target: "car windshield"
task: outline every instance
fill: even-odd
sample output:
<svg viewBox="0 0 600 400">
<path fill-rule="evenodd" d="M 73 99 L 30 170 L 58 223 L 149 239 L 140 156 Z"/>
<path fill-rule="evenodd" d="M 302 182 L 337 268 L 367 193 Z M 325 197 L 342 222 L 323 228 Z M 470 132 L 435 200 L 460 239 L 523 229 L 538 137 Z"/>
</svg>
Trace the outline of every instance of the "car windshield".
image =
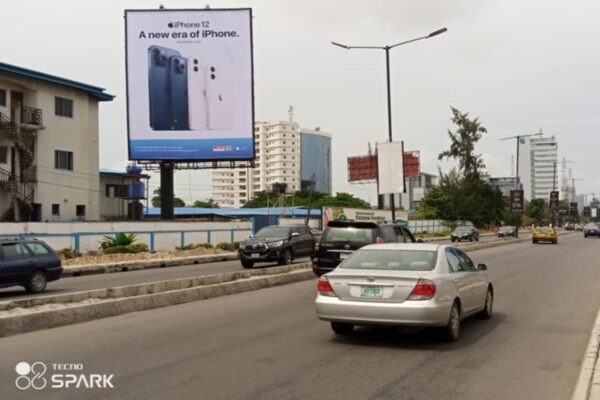
<svg viewBox="0 0 600 400">
<path fill-rule="evenodd" d="M 503 232 L 510 231 L 514 230 L 514 227 L 510 226 L 503 226 L 505 227 L 501 227 L 500 230 L 501 231 Z"/>
<path fill-rule="evenodd" d="M 256 233 L 255 237 L 260 237 L 264 238 L 271 237 L 286 237 L 289 235 L 290 227 L 269 226 L 261 229 Z"/>
<path fill-rule="evenodd" d="M 585 229 L 597 229 L 598 227 L 597 225 L 593 224 L 589 224 L 585 226 Z"/>
<path fill-rule="evenodd" d="M 469 227 L 457 227 L 455 230 L 456 234 L 457 233 L 471 232 L 471 228 Z"/>
<path fill-rule="evenodd" d="M 359 250 L 353 254 L 337 268 L 346 269 L 388 270 L 423 271 L 430 271 L 435 267 L 437 251 L 413 250 Z"/>
<path fill-rule="evenodd" d="M 371 243 L 375 242 L 376 233 L 374 228 L 338 227 L 328 227 L 323 234 L 323 242 L 334 242 L 339 241 L 361 243 Z"/>
</svg>

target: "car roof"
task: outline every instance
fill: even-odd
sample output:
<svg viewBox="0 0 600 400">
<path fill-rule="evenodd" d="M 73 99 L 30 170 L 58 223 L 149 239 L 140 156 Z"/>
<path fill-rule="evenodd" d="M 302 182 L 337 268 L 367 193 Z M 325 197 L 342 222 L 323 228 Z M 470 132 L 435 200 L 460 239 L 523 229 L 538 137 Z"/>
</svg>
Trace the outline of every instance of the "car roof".
<svg viewBox="0 0 600 400">
<path fill-rule="evenodd" d="M 401 226 L 401 225 L 386 221 L 382 222 L 372 221 L 366 221 L 344 220 L 332 220 L 334 221 L 329 221 L 328 226 L 335 227 L 345 227 L 368 228 L 375 228 L 381 226 Z"/>
<path fill-rule="evenodd" d="M 441 248 L 446 247 L 452 247 L 450 246 L 437 244 L 419 243 L 386 243 L 382 244 L 371 244 L 363 247 L 360 249 L 371 250 L 412 250 L 433 251 L 437 251 Z"/>
</svg>

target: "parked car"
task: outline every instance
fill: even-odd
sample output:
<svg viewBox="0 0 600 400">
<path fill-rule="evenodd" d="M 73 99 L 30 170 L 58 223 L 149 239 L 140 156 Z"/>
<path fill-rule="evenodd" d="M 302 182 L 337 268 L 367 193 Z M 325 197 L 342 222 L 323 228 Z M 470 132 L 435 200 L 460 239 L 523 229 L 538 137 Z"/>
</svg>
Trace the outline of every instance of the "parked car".
<svg viewBox="0 0 600 400">
<path fill-rule="evenodd" d="M 463 252 L 451 245 L 391 243 L 363 247 L 342 262 L 336 270 L 321 277 L 317 284 L 316 313 L 318 318 L 330 322 L 332 330 L 337 334 L 351 334 L 355 325 L 382 325 L 420 327 L 440 327 L 451 342 L 459 338 L 461 321 L 470 316 L 478 314 L 485 318 L 491 318 L 494 298 L 494 289 L 487 273 L 486 264 L 476 264 Z"/>
<path fill-rule="evenodd" d="M 511 237 L 517 238 L 518 236 L 518 232 L 516 227 L 514 226 L 510 226 L 506 225 L 508 226 L 503 226 L 499 228 L 498 233 L 498 237 L 500 238 L 508 236 L 513 236 Z"/>
<path fill-rule="evenodd" d="M 578 231 L 583 231 L 584 227 L 584 225 L 580 223 L 577 224 L 576 223 L 574 229 Z"/>
<path fill-rule="evenodd" d="M 475 227 L 471 226 L 457 226 L 451 234 L 451 242 L 466 240 L 473 241 L 479 241 L 479 232 Z"/>
<path fill-rule="evenodd" d="M 335 269 L 339 263 L 359 248 L 369 244 L 379 243 L 410 242 L 412 243 L 417 241 L 413 235 L 407 227 L 401 225 L 390 223 L 364 222 L 345 220 L 330 221 L 322 235 L 321 240 L 317 242 L 316 247 L 315 256 L 313 260 L 313 271 L 317 277 Z"/>
<path fill-rule="evenodd" d="M 262 228 L 253 236 L 248 239 L 241 242 L 238 250 L 241 263 L 244 268 L 252 268 L 256 262 L 276 262 L 280 265 L 289 264 L 297 257 L 312 256 L 314 252 L 315 241 L 310 229 L 307 225 L 301 225 L 283 226 L 271 225 Z"/>
<path fill-rule="evenodd" d="M 564 225 L 564 229 L 568 231 L 571 231 L 575 229 L 575 224 L 571 223 L 567 223 Z"/>
<path fill-rule="evenodd" d="M 543 241 L 550 242 L 557 245 L 557 233 L 553 228 L 549 227 L 538 227 L 533 230 L 532 238 L 532 242 L 535 244 Z"/>
<path fill-rule="evenodd" d="M 63 270 L 61 261 L 58 255 L 51 247 L 41 240 L 29 239 L 0 239 L 0 287 L 23 286 L 27 292 L 35 294 L 43 292 L 46 288 L 47 282 L 54 281 L 60 279 Z"/>
<path fill-rule="evenodd" d="M 590 236 L 600 237 L 600 229 L 597 225 L 593 223 L 588 223 L 590 224 L 585 225 L 583 232 L 584 232 L 584 236 L 586 239 L 589 235 Z"/>
</svg>

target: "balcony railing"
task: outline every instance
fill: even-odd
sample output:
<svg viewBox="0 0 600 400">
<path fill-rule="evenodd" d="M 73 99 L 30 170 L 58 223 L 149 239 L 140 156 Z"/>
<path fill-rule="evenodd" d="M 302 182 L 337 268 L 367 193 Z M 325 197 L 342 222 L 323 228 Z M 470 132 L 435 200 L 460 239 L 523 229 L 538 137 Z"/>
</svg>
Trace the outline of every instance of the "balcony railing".
<svg viewBox="0 0 600 400">
<path fill-rule="evenodd" d="M 40 126 L 44 125 L 43 124 L 43 115 L 42 110 L 30 107 L 22 106 L 21 123 Z"/>
</svg>

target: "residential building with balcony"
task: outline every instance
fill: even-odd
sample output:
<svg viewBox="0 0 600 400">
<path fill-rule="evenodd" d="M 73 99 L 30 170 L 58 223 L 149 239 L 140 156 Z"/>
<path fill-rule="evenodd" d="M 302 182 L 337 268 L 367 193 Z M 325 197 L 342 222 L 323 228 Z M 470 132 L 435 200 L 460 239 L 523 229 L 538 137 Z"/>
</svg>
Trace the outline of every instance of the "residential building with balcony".
<svg viewBox="0 0 600 400">
<path fill-rule="evenodd" d="M 100 192 L 99 173 L 99 151 L 98 104 L 102 101 L 112 101 L 114 97 L 102 88 L 0 62 L 0 221 L 53 221 L 98 220 Z"/>
<path fill-rule="evenodd" d="M 275 183 L 286 183 L 286 193 L 293 193 L 301 188 L 300 168 L 301 162 L 301 156 L 300 133 L 298 123 L 291 121 L 279 121 L 275 122 L 256 122 L 254 130 L 255 140 L 255 168 L 231 169 L 215 169 L 212 173 L 213 200 L 221 207 L 241 207 L 259 191 L 271 191 Z"/>
</svg>

